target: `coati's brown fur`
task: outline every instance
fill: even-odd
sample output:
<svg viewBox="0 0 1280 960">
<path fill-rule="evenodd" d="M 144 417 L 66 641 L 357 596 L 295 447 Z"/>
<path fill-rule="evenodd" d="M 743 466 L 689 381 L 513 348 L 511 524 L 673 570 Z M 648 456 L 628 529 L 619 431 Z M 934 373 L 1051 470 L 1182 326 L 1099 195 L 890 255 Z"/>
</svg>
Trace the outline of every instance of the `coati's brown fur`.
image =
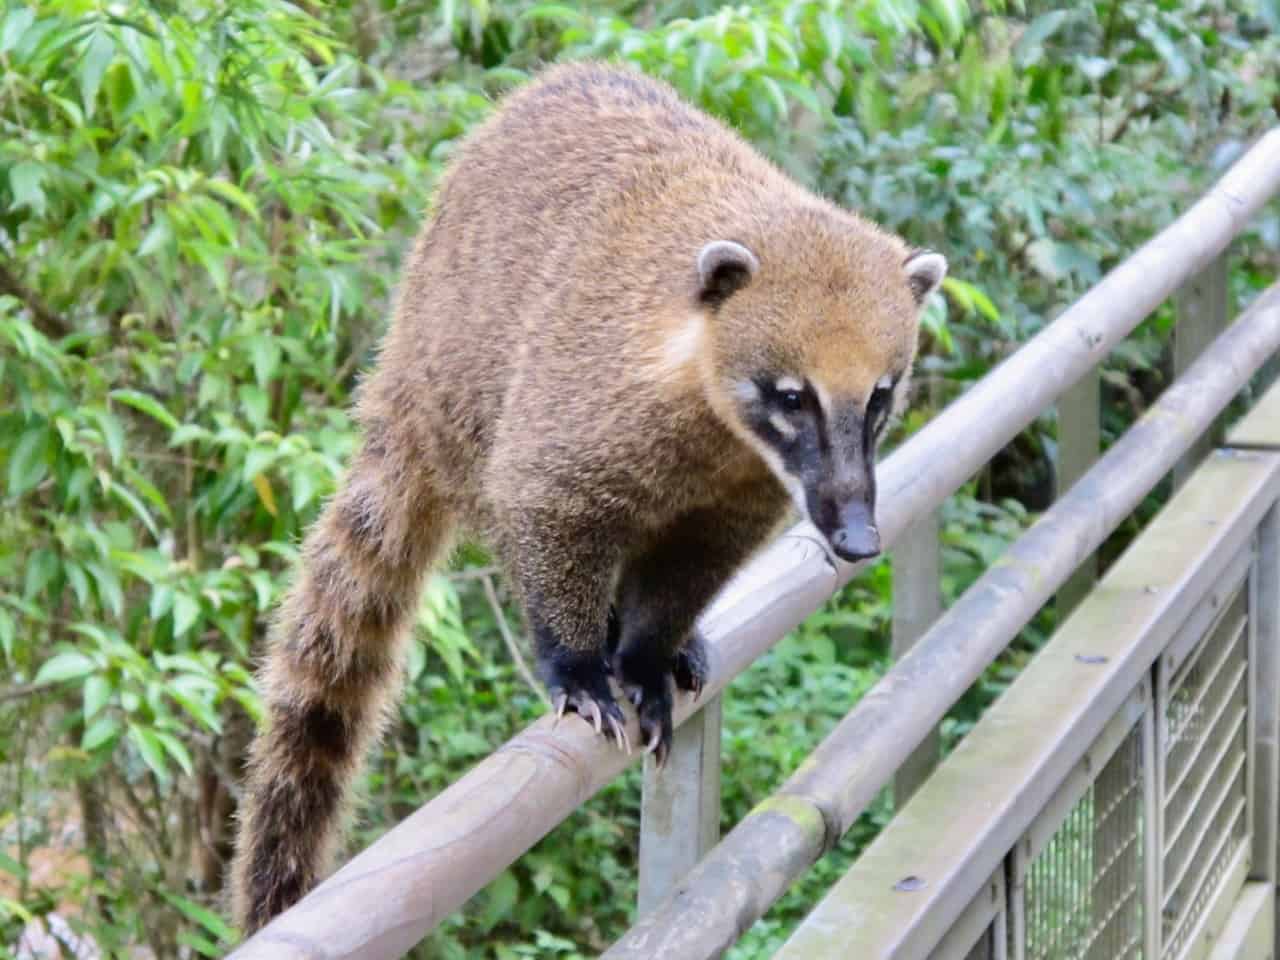
<svg viewBox="0 0 1280 960">
<path fill-rule="evenodd" d="M 460 146 L 428 222 L 407 261 L 394 319 L 356 408 L 365 441 L 343 486 L 306 538 L 301 571 L 278 616 L 260 678 L 269 721 L 252 751 L 233 878 L 234 912 L 244 930 L 253 931 L 305 893 L 322 875 L 338 840 L 346 793 L 396 697 L 404 645 L 427 571 L 460 532 L 487 540 L 520 591 L 543 672 L 559 704 L 616 730 L 624 720 L 609 689 L 610 668 L 639 708 L 642 739 L 663 750 L 669 740 L 672 683 L 697 691 L 703 668 L 693 621 L 712 596 L 786 515 L 790 491 L 808 513 L 873 502 L 870 460 L 888 396 L 901 395 L 914 351 L 920 300 L 941 279 L 942 259 L 915 260 L 903 241 L 803 190 L 718 122 L 684 104 L 668 87 L 627 70 L 581 64 L 553 69 L 516 93 Z"/>
</svg>

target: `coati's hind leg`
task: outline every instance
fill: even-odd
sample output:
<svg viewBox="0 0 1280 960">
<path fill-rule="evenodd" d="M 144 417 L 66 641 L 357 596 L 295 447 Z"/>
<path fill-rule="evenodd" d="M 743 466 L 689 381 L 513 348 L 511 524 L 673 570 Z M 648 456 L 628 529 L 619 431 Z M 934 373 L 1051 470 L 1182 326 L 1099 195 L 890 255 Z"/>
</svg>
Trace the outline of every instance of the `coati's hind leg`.
<svg viewBox="0 0 1280 960">
<path fill-rule="evenodd" d="M 535 508 L 515 512 L 523 518 L 517 534 L 504 545 L 508 563 L 523 596 L 528 625 L 533 636 L 538 668 L 558 717 L 570 709 L 591 723 L 598 733 L 607 733 L 623 748 L 630 750 L 625 719 L 610 689 L 610 670 L 607 654 L 611 624 L 609 597 L 617 564 L 616 549 L 600 527 L 589 529 Z"/>
<path fill-rule="evenodd" d="M 694 623 L 707 604 L 774 526 L 776 514 L 701 510 L 686 515 L 650 550 L 630 560 L 624 567 L 617 597 L 619 640 L 612 662 L 623 688 L 636 707 L 645 750 L 655 753 L 660 764 L 665 760 L 673 734 L 673 687 L 699 694 L 707 676 L 706 644 Z"/>
<path fill-rule="evenodd" d="M 278 614 L 259 675 L 268 720 L 251 750 L 231 882 L 234 917 L 245 933 L 253 932 L 305 894 L 321 878 L 338 843 L 349 789 L 398 691 L 404 642 L 417 609 L 424 572 L 445 547 L 453 521 L 442 499 L 434 494 L 419 455 L 388 448 L 373 428 L 344 485 L 309 532 L 303 548 L 301 569 Z"/>
</svg>

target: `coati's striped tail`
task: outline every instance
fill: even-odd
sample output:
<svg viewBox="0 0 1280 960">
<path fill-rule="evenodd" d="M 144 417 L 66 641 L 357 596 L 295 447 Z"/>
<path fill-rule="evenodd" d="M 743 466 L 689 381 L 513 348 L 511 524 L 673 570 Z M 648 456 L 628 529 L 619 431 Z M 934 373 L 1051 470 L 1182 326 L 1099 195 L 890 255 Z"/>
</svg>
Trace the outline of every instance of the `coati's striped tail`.
<svg viewBox="0 0 1280 960">
<path fill-rule="evenodd" d="M 423 468 L 411 471 L 371 435 L 344 486 L 313 527 L 304 544 L 302 568 L 279 613 L 259 676 L 268 718 L 250 753 L 231 887 L 233 915 L 243 931 L 250 934 L 304 895 L 324 874 L 341 837 L 350 788 L 398 693 L 404 643 L 417 607 L 424 572 L 443 547 L 450 523 L 443 505 L 424 486 Z"/>
</svg>

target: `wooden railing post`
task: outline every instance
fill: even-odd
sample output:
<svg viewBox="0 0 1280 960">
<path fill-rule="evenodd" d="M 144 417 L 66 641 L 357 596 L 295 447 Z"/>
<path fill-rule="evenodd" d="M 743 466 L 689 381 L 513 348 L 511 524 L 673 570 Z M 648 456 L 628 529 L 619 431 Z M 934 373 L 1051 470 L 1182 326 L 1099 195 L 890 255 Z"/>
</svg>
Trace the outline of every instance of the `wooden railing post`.
<svg viewBox="0 0 1280 960">
<path fill-rule="evenodd" d="M 1258 524 L 1256 552 L 1251 580 L 1250 613 L 1251 629 L 1250 657 L 1253 667 L 1253 680 L 1250 692 L 1252 780 L 1253 784 L 1251 832 L 1253 845 L 1249 878 L 1275 887 L 1280 880 L 1280 505 L 1274 505 Z M 1246 455 L 1248 451 L 1280 451 L 1280 385 L 1273 385 L 1257 400 L 1251 411 L 1228 432 L 1226 444 Z M 1276 904 L 1275 929 L 1280 933 L 1280 903 Z M 1274 364 L 1279 354 L 1273 353 L 1267 364 Z"/>
<path fill-rule="evenodd" d="M 1096 366 L 1062 396 L 1058 404 L 1058 455 L 1055 496 L 1061 496 L 1076 480 L 1087 472 L 1099 456 L 1101 440 L 1100 409 L 1100 370 Z M 1096 555 L 1089 555 L 1058 592 L 1057 601 L 1059 618 L 1065 617 L 1088 592 L 1096 581 L 1098 569 Z"/>
<path fill-rule="evenodd" d="M 678 881 L 719 841 L 721 697 L 715 696 L 696 714 L 675 730 L 671 750 L 663 769 L 658 770 L 651 756 L 645 758 L 640 827 L 638 917 L 663 901 Z"/>
<path fill-rule="evenodd" d="M 1173 379 L 1179 377 L 1212 342 L 1225 327 L 1228 319 L 1227 253 L 1223 252 L 1181 287 L 1175 295 L 1176 323 L 1174 331 Z M 1179 486 L 1219 441 L 1219 430 L 1216 426 L 1197 440 L 1173 469 L 1174 487 Z"/>
<path fill-rule="evenodd" d="M 1250 878 L 1275 885 L 1280 878 L 1277 874 L 1277 850 L 1280 810 L 1280 651 L 1280 506 L 1273 506 L 1259 525 L 1256 556 L 1252 579 L 1251 614 L 1253 632 L 1251 652 L 1255 668 L 1251 698 L 1254 797 L 1252 832 L 1254 844 Z"/>
<path fill-rule="evenodd" d="M 939 511 L 932 510 L 917 518 L 907 529 L 893 551 L 893 600 L 892 655 L 896 662 L 936 622 L 942 611 L 941 587 L 940 520 Z M 937 765 L 940 755 L 940 738 L 936 727 L 901 766 L 894 778 L 894 804 L 900 809 Z"/>
</svg>

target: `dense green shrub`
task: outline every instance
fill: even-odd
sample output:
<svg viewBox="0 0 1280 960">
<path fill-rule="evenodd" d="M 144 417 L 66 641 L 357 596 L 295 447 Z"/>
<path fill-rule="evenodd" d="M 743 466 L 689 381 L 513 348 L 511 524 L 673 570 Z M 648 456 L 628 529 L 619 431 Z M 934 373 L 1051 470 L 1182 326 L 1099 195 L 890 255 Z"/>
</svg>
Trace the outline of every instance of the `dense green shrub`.
<svg viewBox="0 0 1280 960">
<path fill-rule="evenodd" d="M 345 404 L 381 328 L 398 261 L 453 144 L 501 92 L 550 59 L 621 58 L 664 78 L 738 128 L 801 180 L 951 257 L 954 274 L 928 316 L 917 403 L 899 438 L 989 369 L 1178 210 L 1280 107 L 1280 11 L 1272 0 L 1098 0 L 1081 4 L 948 0 L 773 0 L 753 5 L 605 2 L 578 7 L 511 0 L 433 3 L 356 0 L 321 7 L 274 0 L 197 0 L 184 4 L 14 0 L 0 8 L 0 644 L 7 681 L 0 698 L 0 949 L 33 917 L 56 910 L 115 955 L 145 943 L 155 956 L 218 955 L 233 934 L 217 914 L 238 766 L 258 708 L 248 671 L 302 531 L 336 481 L 355 440 Z M 467 553 L 426 594 L 401 719 L 371 769 L 357 842 L 367 842 L 544 709 L 509 657 L 480 554 Z M 892 570 L 881 562 L 750 670 L 726 695 L 724 821 L 727 827 L 783 778 L 885 668 Z M 632 918 L 639 790 L 634 771 L 576 814 L 427 941 L 422 956 L 578 956 L 598 951 Z M 1050 498 L 1054 424 L 1046 417 L 944 511 L 945 593 L 956 596 Z M 1115 354 L 1106 370 L 1107 428 L 1119 431 L 1162 384 L 1169 317 L 1161 312 Z M 885 800 L 742 942 L 736 956 L 764 956 L 889 814 Z M 952 713 L 945 734 L 958 737 L 1052 625 L 1050 610 Z M 1242 297 L 1276 271 L 1280 221 L 1273 212 L 1242 245 L 1232 283 Z M 87 854 L 58 875 L 40 867 L 59 846 Z"/>
</svg>

